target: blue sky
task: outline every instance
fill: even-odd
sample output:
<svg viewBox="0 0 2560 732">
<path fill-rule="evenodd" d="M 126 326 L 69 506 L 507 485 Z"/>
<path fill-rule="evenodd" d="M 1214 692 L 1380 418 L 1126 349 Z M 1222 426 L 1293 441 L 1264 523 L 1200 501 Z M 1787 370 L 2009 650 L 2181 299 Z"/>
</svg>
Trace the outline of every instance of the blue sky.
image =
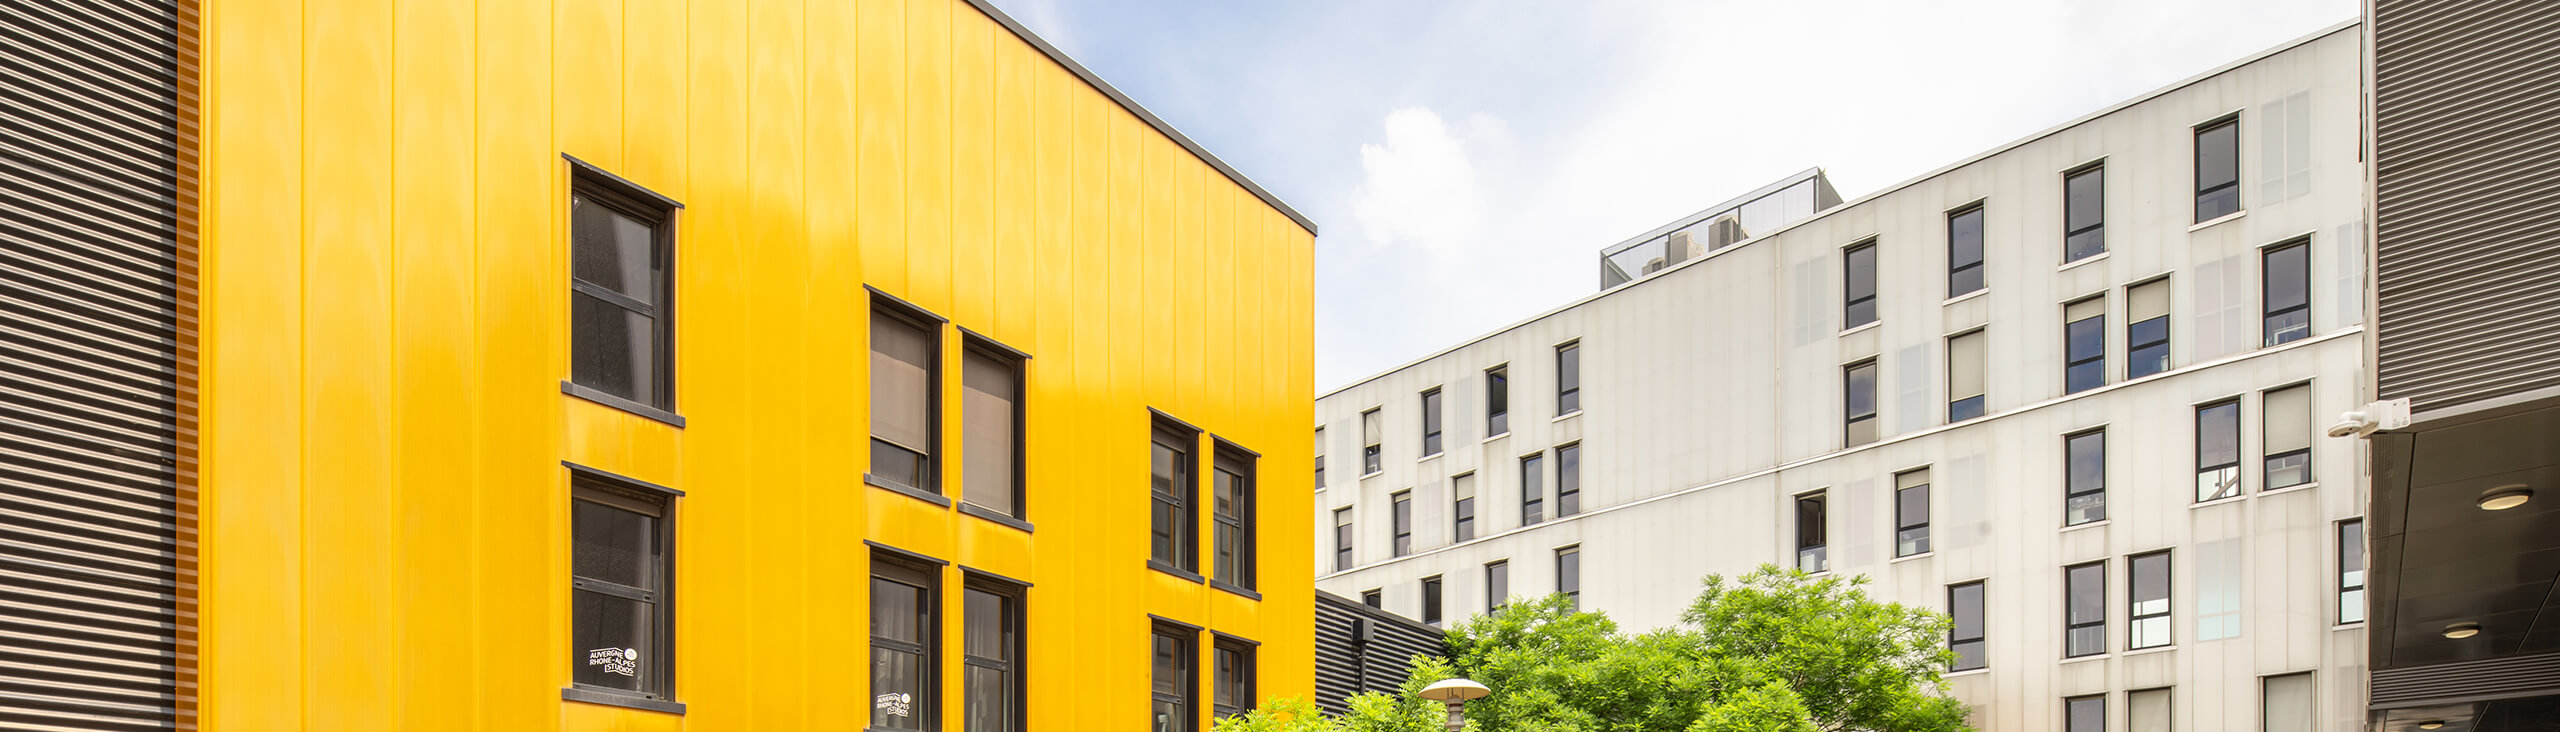
<svg viewBox="0 0 2560 732">
<path fill-rule="evenodd" d="M 995 0 L 995 4 L 1317 223 L 1315 388 L 1321 393 L 1534 315 L 1596 290 L 1598 249 L 1805 168 L 1821 166 L 1850 199 L 2356 16 L 2357 0 L 1951 0 L 1429 1 Z"/>
</svg>

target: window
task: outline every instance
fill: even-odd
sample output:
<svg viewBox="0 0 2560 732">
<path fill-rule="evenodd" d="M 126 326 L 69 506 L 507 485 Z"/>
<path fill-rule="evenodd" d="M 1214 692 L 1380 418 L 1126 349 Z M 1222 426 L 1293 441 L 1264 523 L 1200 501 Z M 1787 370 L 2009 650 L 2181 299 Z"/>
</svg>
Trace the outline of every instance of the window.
<svg viewBox="0 0 2560 732">
<path fill-rule="evenodd" d="M 1579 400 L 1579 342 L 1571 342 L 1557 346 L 1557 363 L 1558 383 L 1557 412 L 1559 416 L 1581 412 Z"/>
<path fill-rule="evenodd" d="M 2106 653 L 2105 563 L 2099 562 L 2066 568 L 2066 592 L 2065 657 L 2075 657 Z"/>
<path fill-rule="evenodd" d="M 2106 434 L 2102 428 L 2065 437 L 2066 477 L 2066 507 L 2065 526 L 2072 526 L 2100 521 L 2107 518 L 2105 489 L 2106 467 Z"/>
<path fill-rule="evenodd" d="M 1381 472 L 1382 468 L 1382 456 L 1381 437 L 1383 432 L 1382 419 L 1379 408 L 1373 408 L 1361 414 L 1363 445 L 1363 477 Z"/>
<path fill-rule="evenodd" d="M 1253 455 L 1243 449 L 1221 442 L 1213 465 L 1213 520 L 1215 524 L 1213 577 L 1226 585 L 1249 590 L 1255 587 L 1258 565 L 1256 518 L 1258 503 Z"/>
<path fill-rule="evenodd" d="M 1222 636 L 1214 642 L 1213 712 L 1216 717 L 1222 718 L 1248 713 L 1257 702 L 1255 687 L 1258 676 L 1256 666 L 1256 645 L 1248 641 Z"/>
<path fill-rule="evenodd" d="M 1568 608 L 1578 611 L 1579 603 L 1580 574 L 1579 569 L 1579 546 L 1561 548 L 1556 550 L 1557 580 L 1557 591 L 1568 599 Z"/>
<path fill-rule="evenodd" d="M 935 457 L 939 448 L 940 321 L 898 304 L 885 297 L 875 297 L 870 319 L 872 468 L 868 479 L 885 487 L 940 494 Z"/>
<path fill-rule="evenodd" d="M 2065 262 L 2079 261 L 2106 251 L 2103 226 L 2104 216 L 2104 168 L 2100 165 L 2093 165 L 2065 175 Z"/>
<path fill-rule="evenodd" d="M 1194 702 L 1196 694 L 1193 666 L 1196 661 L 1193 643 L 1197 630 L 1159 621 L 1152 635 L 1152 706 L 1155 732 L 1192 732 L 1198 728 Z"/>
<path fill-rule="evenodd" d="M 1475 537 L 1476 499 L 1475 476 L 1472 473 L 1453 477 L 1453 542 L 1465 542 Z"/>
<path fill-rule="evenodd" d="M 2264 468 L 2262 490 L 2273 490 L 2313 482 L 2310 459 L 2312 427 L 2312 413 L 2309 385 L 2305 384 L 2264 392 L 2261 413 L 2263 425 Z"/>
<path fill-rule="evenodd" d="M 887 556 L 875 551 L 872 566 L 870 610 L 871 646 L 871 729 L 922 730 L 938 729 L 936 718 L 940 674 L 936 657 L 936 641 L 939 637 L 938 566 Z"/>
<path fill-rule="evenodd" d="M 1951 298 L 1985 289 L 1986 285 L 1984 269 L 1984 215 L 1982 206 L 1976 206 L 1949 213 L 1947 220 L 1948 259 L 1948 286 L 1947 297 Z"/>
<path fill-rule="evenodd" d="M 1314 474 L 1315 488 L 1319 490 L 1326 488 L 1326 446 L 1324 428 L 1318 426 L 1314 431 Z"/>
<path fill-rule="evenodd" d="M 1486 605 L 1488 614 L 1505 606 L 1510 595 L 1508 588 L 1508 567 L 1507 560 L 1500 560 L 1485 564 L 1486 588 Z"/>
<path fill-rule="evenodd" d="M 1845 408 L 1844 447 L 1854 447 L 1878 440 L 1878 429 L 1876 394 L 1877 370 L 1876 363 L 1872 360 L 1848 366 L 1844 370 L 1844 402 Z"/>
<path fill-rule="evenodd" d="M 616 406 L 636 406 L 660 412 L 673 412 L 673 300 L 674 288 L 672 202 L 574 165 L 570 220 L 573 245 L 571 373 L 567 390 L 582 397 L 606 397 Z"/>
<path fill-rule="evenodd" d="M 1022 359 L 991 343 L 970 339 L 963 355 L 963 478 L 962 497 L 965 502 L 1016 518 L 1023 517 L 1022 484 Z"/>
<path fill-rule="evenodd" d="M 2066 395 L 2105 385 L 2106 380 L 2105 357 L 2105 322 L 2106 302 L 2103 297 L 2094 297 L 2067 304 L 2065 308 L 2065 330 L 2066 362 L 2064 378 Z"/>
<path fill-rule="evenodd" d="M 2365 621 L 2364 537 L 2360 518 L 2339 522 L 2337 531 L 2338 551 L 2338 615 L 2340 624 L 2356 623 Z"/>
<path fill-rule="evenodd" d="M 1533 454 L 1520 458 L 1520 469 L 1522 492 L 1522 526 L 1539 524 L 1543 519 L 1541 512 L 1544 492 L 1541 480 L 1543 475 L 1541 454 Z"/>
<path fill-rule="evenodd" d="M 1843 293 L 1844 299 L 1842 325 L 1843 330 L 1877 322 L 1877 267 L 1875 242 L 1871 240 L 1853 245 L 1844 250 Z"/>
<path fill-rule="evenodd" d="M 1555 450 L 1558 461 L 1557 481 L 1558 485 L 1556 514 L 1559 518 L 1574 515 L 1579 512 L 1579 444 L 1558 446 Z"/>
<path fill-rule="evenodd" d="M 2166 371 L 2171 367 L 2169 305 L 2169 282 L 2165 278 L 2127 288 L 2127 341 L 2129 351 L 2126 379 L 2138 379 Z"/>
<path fill-rule="evenodd" d="M 2196 408 L 2197 498 L 2199 502 L 2238 496 L 2240 491 L 2239 454 L 2240 404 L 2233 400 Z"/>
<path fill-rule="evenodd" d="M 1930 521 L 1930 472 L 1926 468 L 1896 474 L 1896 557 L 1905 557 L 1931 552 Z"/>
<path fill-rule="evenodd" d="M 2130 557 L 2128 582 L 2131 592 L 2129 611 L 2129 650 L 2168 646 L 2174 643 L 2171 616 L 2171 599 L 2172 555 L 2165 551 Z"/>
<path fill-rule="evenodd" d="M 1374 588 L 1368 590 L 1364 590 L 1361 595 L 1361 600 L 1364 605 L 1373 608 L 1382 608 L 1382 590 Z"/>
<path fill-rule="evenodd" d="M 1159 416 L 1156 421 L 1151 442 L 1151 565 L 1184 573 L 1196 573 L 1198 568 L 1193 534 L 1197 525 L 1196 507 L 1193 499 L 1197 488 L 1193 472 L 1192 453 L 1198 439 L 1197 432 Z"/>
<path fill-rule="evenodd" d="M 1334 528 L 1335 554 L 1334 571 L 1338 572 L 1347 570 L 1353 566 L 1353 520 L 1351 507 L 1343 507 L 1334 510 Z"/>
<path fill-rule="evenodd" d="M 2262 677 L 2262 731 L 2267 732 L 2309 732 L 2313 731 L 2314 693 L 2311 673 L 2298 673 L 2286 675 Z"/>
<path fill-rule="evenodd" d="M 1960 422 L 1983 415 L 1986 410 L 1985 358 L 1985 331 L 1977 331 L 1948 338 L 1948 423 Z"/>
<path fill-rule="evenodd" d="M 2105 699 L 2104 695 L 2093 695 L 2065 699 L 2066 723 L 2064 732 L 2105 732 Z"/>
<path fill-rule="evenodd" d="M 1442 609 L 1443 590 L 1442 579 L 1439 575 L 1422 579 L 1421 590 L 1422 621 L 1427 624 L 1437 625 L 1443 620 Z"/>
<path fill-rule="evenodd" d="M 1022 667 L 1024 617 L 1021 587 L 972 576 L 966 583 L 964 594 L 964 687 L 965 700 L 963 732 L 1021 732 L 1027 728 Z"/>
<path fill-rule="evenodd" d="M 2263 255 L 2263 277 L 2264 345 L 2272 346 L 2305 338 L 2310 335 L 2308 261 L 2310 249 L 2306 240 L 2269 249 Z"/>
<path fill-rule="evenodd" d="M 2236 116 L 2195 127 L 2195 223 L 2202 223 L 2240 212 L 2238 121 Z"/>
<path fill-rule="evenodd" d="M 674 538 L 670 495 L 609 480 L 580 470 L 572 476 L 573 581 L 573 690 L 587 690 L 668 702 L 672 699 L 673 601 L 674 574 L 671 557 Z"/>
<path fill-rule="evenodd" d="M 1442 453 L 1442 408 L 1441 390 L 1435 387 L 1421 393 L 1422 421 L 1422 454 L 1426 457 Z"/>
<path fill-rule="evenodd" d="M 1799 496 L 1796 501 L 1797 569 L 1807 572 L 1827 572 L 1826 515 L 1825 495 L 1821 491 Z"/>
<path fill-rule="evenodd" d="M 1508 402 L 1507 365 L 1493 367 L 1486 371 L 1487 438 L 1509 433 L 1507 424 Z"/>
<path fill-rule="evenodd" d="M 1412 511 L 1410 490 L 1394 493 L 1391 498 L 1391 521 L 1392 531 L 1391 556 L 1401 557 L 1410 553 L 1412 548 Z"/>
<path fill-rule="evenodd" d="M 1949 638 L 1950 649 L 1957 655 L 1951 671 L 1964 671 L 1985 668 L 1987 664 L 1984 583 L 1979 581 L 1948 586 L 1948 606 L 1952 622 Z"/>
<path fill-rule="evenodd" d="M 2131 732 L 2171 732 L 2171 689 L 2162 688 L 2128 692 L 2127 696 L 2128 716 L 2128 727 Z"/>
</svg>

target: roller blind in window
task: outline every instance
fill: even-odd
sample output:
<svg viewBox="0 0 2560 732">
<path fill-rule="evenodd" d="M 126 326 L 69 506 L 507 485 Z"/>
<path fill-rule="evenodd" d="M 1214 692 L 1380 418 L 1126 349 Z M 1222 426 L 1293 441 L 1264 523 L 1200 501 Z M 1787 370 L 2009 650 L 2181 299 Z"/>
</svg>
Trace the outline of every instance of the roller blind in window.
<svg viewBox="0 0 2560 732">
<path fill-rule="evenodd" d="M 2308 449 L 2311 445 L 2311 411 L 2308 386 L 2298 386 L 2266 393 L 2264 406 L 2266 454 L 2275 455 L 2298 450 Z"/>
<path fill-rule="evenodd" d="M 2166 316 L 2169 312 L 2169 284 L 2165 279 L 2131 288 L 2128 293 L 2128 322 L 2142 322 L 2158 317 Z"/>
<path fill-rule="evenodd" d="M 1019 392 L 1017 363 L 971 349 L 964 356 L 963 381 L 964 479 L 963 498 L 968 502 L 1009 514 L 1015 513 L 1014 488 L 1016 442 L 1015 401 Z"/>
<path fill-rule="evenodd" d="M 1950 339 L 1948 362 L 1950 402 L 1985 394 L 1984 374 L 1985 358 L 1984 347 L 1985 335 L 1978 331 Z"/>
<path fill-rule="evenodd" d="M 872 369 L 872 431 L 874 436 L 920 453 L 929 453 L 932 445 L 930 428 L 931 374 L 935 356 L 932 337 L 922 328 L 907 320 L 885 312 L 874 311 L 871 321 Z"/>
</svg>

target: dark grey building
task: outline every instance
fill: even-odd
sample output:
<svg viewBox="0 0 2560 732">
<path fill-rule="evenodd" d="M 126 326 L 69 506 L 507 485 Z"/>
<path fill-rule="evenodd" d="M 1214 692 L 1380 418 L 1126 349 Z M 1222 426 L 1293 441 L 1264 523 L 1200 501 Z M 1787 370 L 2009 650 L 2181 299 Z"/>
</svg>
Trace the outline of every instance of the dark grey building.
<svg viewBox="0 0 2560 732">
<path fill-rule="evenodd" d="M 1319 589 L 1316 593 L 1315 653 L 1315 702 L 1330 713 L 1341 714 L 1347 711 L 1346 699 L 1366 691 L 1396 693 L 1406 679 L 1411 662 L 1417 656 L 1446 657 L 1442 630 Z"/>
</svg>

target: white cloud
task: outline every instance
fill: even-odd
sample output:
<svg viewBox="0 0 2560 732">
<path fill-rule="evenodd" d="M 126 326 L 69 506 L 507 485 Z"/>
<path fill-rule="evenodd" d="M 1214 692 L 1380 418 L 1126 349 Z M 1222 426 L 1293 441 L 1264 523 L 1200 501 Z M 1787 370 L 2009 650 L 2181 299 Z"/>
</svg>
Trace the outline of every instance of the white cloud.
<svg viewBox="0 0 2560 732">
<path fill-rule="evenodd" d="M 1487 208 L 1468 149 L 1470 141 L 1453 132 L 1437 113 L 1424 107 L 1407 107 L 1391 111 L 1384 117 L 1384 143 L 1362 143 L 1359 154 L 1362 179 L 1350 193 L 1351 209 L 1365 236 L 1373 246 L 1409 245 L 1440 258 L 1453 257 L 1482 234 Z"/>
</svg>

